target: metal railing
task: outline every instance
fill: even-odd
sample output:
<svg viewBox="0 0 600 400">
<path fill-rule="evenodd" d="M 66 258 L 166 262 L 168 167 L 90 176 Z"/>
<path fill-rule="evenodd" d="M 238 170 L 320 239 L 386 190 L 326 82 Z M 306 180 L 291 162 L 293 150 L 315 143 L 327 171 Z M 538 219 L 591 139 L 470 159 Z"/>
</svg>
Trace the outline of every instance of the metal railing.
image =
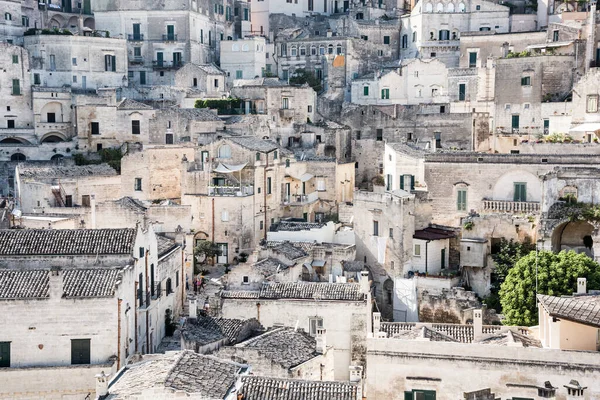
<svg viewBox="0 0 600 400">
<path fill-rule="evenodd" d="M 238 186 L 208 186 L 208 192 L 209 196 L 227 196 L 238 197 L 249 196 L 254 194 L 254 189 L 253 185 L 245 185 L 240 187 Z"/>
<path fill-rule="evenodd" d="M 158 69 L 165 68 L 163 69 L 179 68 L 183 66 L 185 62 L 181 61 L 176 61 L 172 62 L 170 61 L 156 60 L 154 61 L 153 62 L 153 67 Z"/>
<path fill-rule="evenodd" d="M 143 41 L 144 39 L 144 35 L 142 34 L 128 34 L 127 36 L 127 40 L 130 41 Z"/>
<path fill-rule="evenodd" d="M 515 213 L 521 213 L 519 212 L 527 213 L 540 212 L 540 202 L 526 202 L 514 201 L 492 200 L 483 200 L 483 207 L 484 211 L 502 212 Z"/>
<path fill-rule="evenodd" d="M 177 34 L 163 34 L 162 37 L 162 41 L 177 41 Z"/>
</svg>

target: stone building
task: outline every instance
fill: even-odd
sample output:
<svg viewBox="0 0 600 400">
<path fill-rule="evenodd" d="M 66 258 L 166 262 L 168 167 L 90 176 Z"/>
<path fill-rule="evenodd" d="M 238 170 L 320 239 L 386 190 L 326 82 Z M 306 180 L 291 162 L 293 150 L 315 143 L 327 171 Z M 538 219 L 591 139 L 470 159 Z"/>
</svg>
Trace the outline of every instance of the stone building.
<svg viewBox="0 0 600 400">
<path fill-rule="evenodd" d="M 267 42 L 265 38 L 261 36 L 253 36 L 221 44 L 220 64 L 221 68 L 227 72 L 227 81 L 231 86 L 234 80 L 243 79 L 252 79 L 266 76 L 278 73 L 273 68 L 272 60 L 269 57 L 269 52 L 272 56 L 273 45 Z"/>
<path fill-rule="evenodd" d="M 370 323 L 367 317 L 367 304 L 370 308 L 370 297 L 367 278 L 359 283 L 265 283 L 259 291 L 225 291 L 221 293 L 222 311 L 224 318 L 242 318 L 255 317 L 266 329 L 276 325 L 301 328 L 311 335 L 317 335 L 319 330 L 326 329 L 327 341 L 332 347 L 334 362 L 334 379 L 347 379 L 349 365 L 361 365 L 364 361 L 363 349 L 365 334 Z"/>
</svg>

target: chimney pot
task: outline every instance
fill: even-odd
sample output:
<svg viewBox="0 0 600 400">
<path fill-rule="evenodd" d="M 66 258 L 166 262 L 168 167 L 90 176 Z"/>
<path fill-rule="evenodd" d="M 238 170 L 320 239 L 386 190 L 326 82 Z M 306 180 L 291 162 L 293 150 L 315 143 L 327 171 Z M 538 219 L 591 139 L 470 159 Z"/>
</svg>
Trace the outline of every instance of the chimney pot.
<svg viewBox="0 0 600 400">
<path fill-rule="evenodd" d="M 368 294 L 370 291 L 369 275 L 368 271 L 361 271 L 360 285 L 361 293 L 366 294 Z"/>
<path fill-rule="evenodd" d="M 373 331 L 376 337 L 379 332 L 380 332 L 381 322 L 381 313 L 377 312 L 376 312 L 374 313 L 373 314 Z"/>
<path fill-rule="evenodd" d="M 581 295 L 582 294 L 587 294 L 587 279 L 585 278 L 578 278 L 577 281 L 577 294 Z"/>
<path fill-rule="evenodd" d="M 483 334 L 482 328 L 483 324 L 483 313 L 482 309 L 477 309 L 473 311 L 473 322 L 474 340 L 480 340 Z"/>
<path fill-rule="evenodd" d="M 104 371 L 100 371 L 102 373 L 95 375 L 96 379 L 96 398 L 101 398 L 107 395 L 108 393 L 108 380 L 109 376 L 104 373 Z"/>
<path fill-rule="evenodd" d="M 316 340 L 316 352 L 320 354 L 324 354 L 326 351 L 326 330 L 324 329 L 318 328 L 316 334 L 315 338 Z"/>
</svg>

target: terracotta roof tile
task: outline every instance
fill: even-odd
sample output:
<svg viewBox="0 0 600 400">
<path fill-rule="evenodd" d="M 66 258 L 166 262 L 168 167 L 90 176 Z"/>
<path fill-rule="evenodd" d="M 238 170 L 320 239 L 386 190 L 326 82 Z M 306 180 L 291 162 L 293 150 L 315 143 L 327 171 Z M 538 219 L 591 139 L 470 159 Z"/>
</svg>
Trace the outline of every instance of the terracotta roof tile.
<svg viewBox="0 0 600 400">
<path fill-rule="evenodd" d="M 13 299 L 24 299 L 45 298 L 49 298 L 49 271 L 45 270 L 0 270 L 0 299 L 4 300 Z"/>
<path fill-rule="evenodd" d="M 600 296 L 587 296 L 565 297 L 560 297 L 544 295 L 538 295 L 538 298 L 543 307 L 552 317 L 556 317 L 566 319 L 583 324 L 600 328 Z"/>
<path fill-rule="evenodd" d="M 250 376 L 244 376 L 242 379 L 242 386 L 238 392 L 244 394 L 244 400 L 358 400 L 357 393 L 357 386 L 348 382 L 314 381 L 310 381 Z"/>
</svg>

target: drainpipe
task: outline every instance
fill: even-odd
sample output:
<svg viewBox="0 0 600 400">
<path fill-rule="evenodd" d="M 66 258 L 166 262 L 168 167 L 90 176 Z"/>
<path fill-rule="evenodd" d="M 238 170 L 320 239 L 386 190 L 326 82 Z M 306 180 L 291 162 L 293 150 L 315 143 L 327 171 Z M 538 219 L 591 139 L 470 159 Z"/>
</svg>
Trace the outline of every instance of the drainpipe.
<svg viewBox="0 0 600 400">
<path fill-rule="evenodd" d="M 431 240 L 427 240 L 426 242 L 425 255 L 425 269 L 426 277 L 428 274 L 428 245 Z"/>
<path fill-rule="evenodd" d="M 134 323 L 135 327 L 134 331 L 135 347 L 135 352 L 139 351 L 138 350 L 138 335 L 137 331 L 138 323 L 138 313 L 137 306 L 134 306 Z M 138 301 L 137 288 L 139 284 L 136 280 L 134 290 L 134 296 L 135 302 L 137 305 Z"/>
<path fill-rule="evenodd" d="M 214 194 L 213 192 L 212 205 L 212 237 L 211 237 L 213 245 L 215 242 L 215 203 Z M 214 254 L 213 256 L 213 266 L 214 264 Z"/>
<path fill-rule="evenodd" d="M 120 368 L 121 354 L 121 309 L 122 299 L 118 299 L 118 319 L 117 340 L 118 338 L 117 347 L 117 370 L 121 369 Z"/>
<path fill-rule="evenodd" d="M 264 206 L 263 204 L 264 212 L 264 237 L 265 243 L 267 240 L 267 170 L 269 166 L 269 153 L 266 153 L 266 164 L 264 170 L 263 179 L 264 181 L 263 188 Z"/>
<path fill-rule="evenodd" d="M 146 284 L 145 286 L 146 292 L 141 295 L 146 297 L 145 301 L 146 307 L 146 315 L 145 319 L 146 325 L 146 354 L 150 353 L 149 348 L 150 350 L 149 337 L 149 300 L 149 296 L 147 296 L 149 288 L 148 263 L 148 255 L 149 251 L 146 249 L 145 260 L 145 274 Z"/>
</svg>

